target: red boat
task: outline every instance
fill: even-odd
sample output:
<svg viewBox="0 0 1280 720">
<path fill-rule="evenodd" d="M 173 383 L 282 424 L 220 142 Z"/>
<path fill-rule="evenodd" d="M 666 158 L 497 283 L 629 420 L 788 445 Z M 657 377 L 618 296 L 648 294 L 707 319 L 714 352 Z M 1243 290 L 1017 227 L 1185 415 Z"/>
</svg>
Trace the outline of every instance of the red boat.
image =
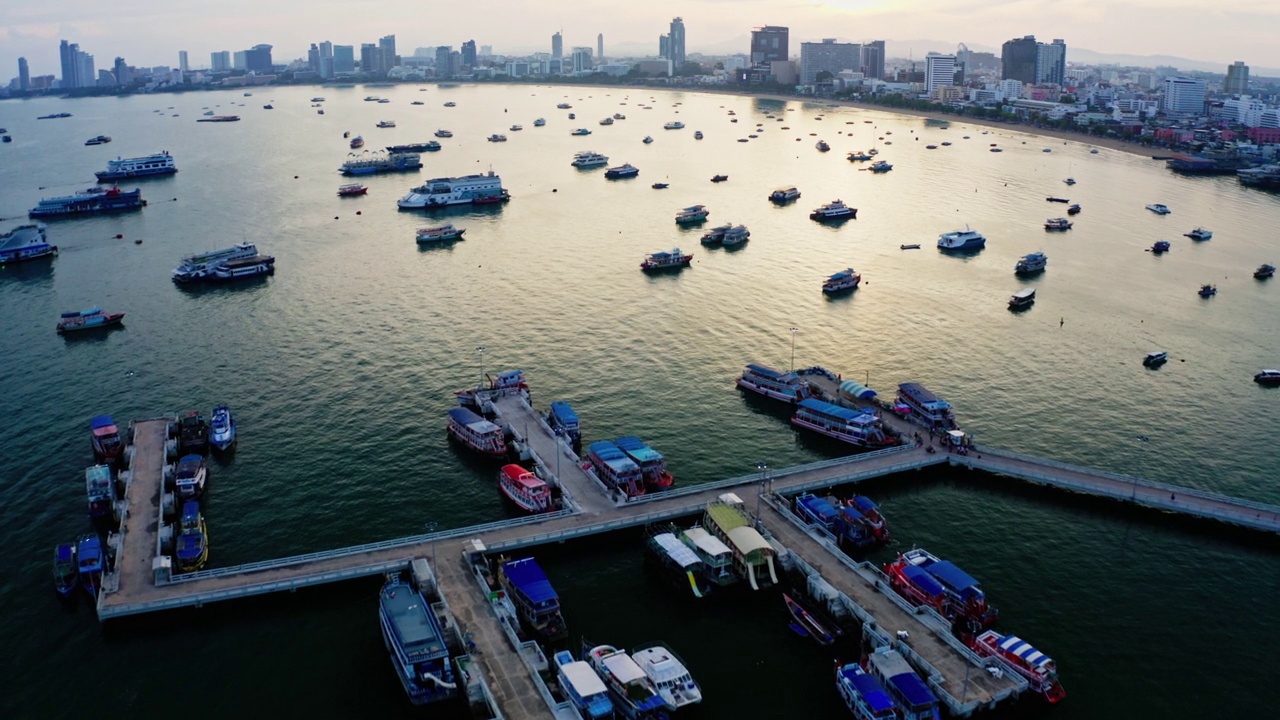
<svg viewBox="0 0 1280 720">
<path fill-rule="evenodd" d="M 340 186 L 337 193 L 340 197 L 351 197 L 365 195 L 368 190 L 367 186 L 357 183 L 353 183 Z"/>
<path fill-rule="evenodd" d="M 102 415 L 90 419 L 91 439 L 95 459 L 101 464 L 111 464 L 120 459 L 124 447 L 118 428 L 110 416 Z"/>
<path fill-rule="evenodd" d="M 1056 668 L 1053 660 L 1016 636 L 1011 635 L 1003 636 L 992 629 L 983 633 L 970 643 L 972 648 L 979 655 L 1000 658 L 1027 680 L 1032 690 L 1044 696 L 1049 703 L 1056 704 L 1065 698 L 1066 694 L 1058 680 Z"/>
<path fill-rule="evenodd" d="M 972 633 L 994 624 L 999 612 L 986 603 L 985 596 L 977 581 L 951 562 L 942 560 L 922 549 L 913 549 L 902 554 L 893 562 L 886 564 L 884 568 L 893 589 L 913 604 L 930 606 L 949 621 L 963 620 Z"/>
<path fill-rule="evenodd" d="M 501 470 L 499 476 L 500 488 L 504 495 L 523 510 L 530 513 L 539 513 L 551 510 L 551 496 L 547 484 L 533 473 L 516 464 L 507 464 Z"/>
</svg>

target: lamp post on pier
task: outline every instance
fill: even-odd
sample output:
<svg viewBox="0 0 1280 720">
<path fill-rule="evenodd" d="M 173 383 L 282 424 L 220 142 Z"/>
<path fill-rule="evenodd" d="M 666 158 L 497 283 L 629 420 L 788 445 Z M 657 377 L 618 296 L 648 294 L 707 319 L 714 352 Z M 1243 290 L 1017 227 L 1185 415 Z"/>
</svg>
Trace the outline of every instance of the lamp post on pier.
<svg viewBox="0 0 1280 720">
<path fill-rule="evenodd" d="M 789 330 L 791 334 L 791 356 L 789 372 L 794 372 L 794 362 L 795 342 L 796 334 L 799 332 L 797 327 L 791 326 Z"/>
<path fill-rule="evenodd" d="M 436 521 L 428 521 L 424 526 L 428 534 L 434 534 L 439 526 Z M 430 544 L 431 550 L 431 562 L 433 570 L 435 570 L 435 540 L 433 537 Z"/>
<path fill-rule="evenodd" d="M 766 462 L 762 460 L 756 462 L 756 468 L 761 474 L 755 514 L 755 521 L 758 530 L 760 522 L 761 498 L 765 491 L 765 487 L 767 475 L 768 466 Z"/>
<path fill-rule="evenodd" d="M 484 388 L 484 381 L 485 377 L 483 369 L 483 357 L 485 350 L 485 346 L 477 346 L 476 351 L 479 357 L 480 373 L 480 387 Z"/>
</svg>

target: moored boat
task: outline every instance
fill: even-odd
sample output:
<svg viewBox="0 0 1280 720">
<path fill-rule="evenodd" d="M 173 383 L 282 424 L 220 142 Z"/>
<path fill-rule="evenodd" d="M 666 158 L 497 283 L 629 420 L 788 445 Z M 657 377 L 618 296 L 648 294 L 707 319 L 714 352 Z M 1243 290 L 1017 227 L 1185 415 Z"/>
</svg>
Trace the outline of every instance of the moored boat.
<svg viewBox="0 0 1280 720">
<path fill-rule="evenodd" d="M 931 690 L 920 678 L 899 652 L 887 646 L 882 646 L 867 656 L 865 669 L 880 681 L 898 708 L 899 716 L 902 720 L 940 720 L 939 702 Z"/>
<path fill-rule="evenodd" d="M 546 512 L 551 509 L 551 498 L 550 491 L 546 483 L 532 472 L 516 464 L 507 464 L 499 471 L 499 488 L 504 495 L 524 511 L 530 513 Z"/>
<path fill-rule="evenodd" d="M 694 205 L 682 209 L 675 215 L 675 222 L 678 224 L 690 224 L 702 222 L 709 216 L 709 210 L 703 205 Z"/>
<path fill-rule="evenodd" d="M 723 493 L 716 501 L 707 505 L 702 518 L 702 526 L 732 549 L 735 570 L 749 585 L 753 591 L 779 583 L 774 561 L 775 550 L 753 526 L 744 509 L 742 499 L 733 493 Z"/>
<path fill-rule="evenodd" d="M 502 186 L 500 177 L 491 170 L 486 173 L 456 177 L 434 178 L 415 188 L 397 202 L 398 207 L 408 209 L 416 209 L 440 207 L 463 204 L 483 204 L 504 202 L 509 199 L 509 194 Z"/>
<path fill-rule="evenodd" d="M 567 631 L 561 612 L 558 596 L 544 572 L 533 557 L 500 561 L 498 574 L 500 584 L 514 605 L 521 620 L 540 640 L 553 641 L 567 637 Z"/>
<path fill-rule="evenodd" d="M 365 195 L 368 190 L 367 186 L 359 183 L 351 183 L 342 185 L 338 188 L 337 193 L 339 197 L 351 197 Z"/>
<path fill-rule="evenodd" d="M 707 567 L 697 552 L 679 539 L 674 526 L 666 525 L 650 528 L 646 535 L 646 548 L 675 582 L 676 587 L 690 592 L 696 598 L 703 598 L 712 590 L 708 580 Z"/>
<path fill-rule="evenodd" d="M 841 200 L 837 200 L 823 205 L 811 212 L 810 219 L 821 222 L 836 221 L 852 218 L 856 219 L 857 209 L 846 206 Z"/>
<path fill-rule="evenodd" d="M 604 683 L 586 661 L 575 660 L 569 650 L 560 650 L 553 655 L 553 662 L 555 663 L 558 683 L 561 689 L 578 710 L 585 720 L 612 720 L 614 716 L 614 707 Z"/>
<path fill-rule="evenodd" d="M 681 659 L 669 648 L 660 644 L 654 644 L 631 652 L 631 657 L 653 684 L 669 710 L 675 711 L 701 702 L 703 698 L 702 691 Z"/>
<path fill-rule="evenodd" d="M 746 226 L 740 224 L 732 227 L 726 231 L 721 239 L 721 245 L 726 248 L 736 247 L 746 242 L 750 238 L 750 233 Z"/>
<path fill-rule="evenodd" d="M 581 168 L 589 168 L 607 164 L 610 159 L 606 156 L 594 151 L 581 151 L 575 154 L 570 166 Z"/>
<path fill-rule="evenodd" d="M 102 578 L 106 568 L 106 562 L 101 539 L 96 533 L 87 533 L 79 537 L 75 553 L 78 565 L 78 575 L 81 584 L 93 599 L 97 600 L 98 593 L 102 585 Z"/>
<path fill-rule="evenodd" d="M 110 464 L 114 463 L 120 459 L 123 451 L 123 446 L 118 427 L 110 416 L 106 415 L 94 416 L 90 421 L 91 443 L 95 458 L 99 463 Z"/>
<path fill-rule="evenodd" d="M 123 179 L 130 179 L 149 176 L 169 175 L 177 172 L 176 164 L 173 157 L 166 151 L 152 155 L 126 159 L 119 157 L 115 160 L 109 160 L 105 171 L 94 172 L 98 182 L 110 182 Z"/>
<path fill-rule="evenodd" d="M 1027 308 L 1034 304 L 1036 297 L 1036 288 L 1023 288 L 1011 295 L 1008 301 L 1008 308 L 1011 310 L 1018 310 Z"/>
<path fill-rule="evenodd" d="M 956 422 L 951 405 L 919 383 L 910 382 L 899 384 L 896 402 L 907 408 L 912 419 L 919 424 L 944 430 L 955 429 Z"/>
<path fill-rule="evenodd" d="M 796 187 L 792 187 L 776 189 L 769 196 L 770 201 L 781 204 L 793 201 L 800 198 L 801 194 Z"/>
<path fill-rule="evenodd" d="M 630 720 L 655 720 L 665 717 L 667 706 L 654 684 L 635 661 L 625 651 L 610 645 L 591 646 L 584 640 L 583 655 L 586 661 L 605 684 L 617 710 Z"/>
<path fill-rule="evenodd" d="M 236 443 L 237 439 L 236 425 L 235 420 L 228 406 L 220 405 L 212 408 L 210 428 L 210 443 L 216 450 L 226 450 Z"/>
<path fill-rule="evenodd" d="M 32 218 L 52 217 L 123 212 L 140 209 L 147 203 L 141 198 L 140 188 L 126 191 L 114 186 L 110 188 L 92 187 L 71 195 L 41 199 L 36 206 L 29 211 L 28 216 Z"/>
<path fill-rule="evenodd" d="M 733 229 L 733 224 L 727 224 L 714 227 L 705 232 L 701 237 L 701 243 L 708 246 L 722 244 L 726 233 Z"/>
<path fill-rule="evenodd" d="M 636 436 L 624 436 L 616 439 L 614 443 L 629 458 L 640 467 L 642 476 L 647 490 L 651 492 L 659 492 L 671 489 L 674 484 L 674 478 L 667 469 L 667 464 L 663 455 L 650 447 Z"/>
<path fill-rule="evenodd" d="M 856 290 L 860 283 L 861 279 L 861 275 L 851 268 L 847 268 L 828 277 L 822 284 L 822 293 L 830 295 L 839 294 Z"/>
<path fill-rule="evenodd" d="M 444 628 L 437 613 L 448 613 L 447 605 L 435 590 L 433 577 L 417 578 L 418 582 L 411 584 L 399 573 L 388 575 L 379 594 L 379 622 L 382 635 L 396 673 L 411 703 L 419 706 L 447 700 L 459 695 L 461 683 L 455 676 Z M 417 563 L 427 564 L 424 559 L 415 562 L 414 575 L 418 574 Z M 428 568 L 423 574 L 431 576 Z"/>
<path fill-rule="evenodd" d="M 116 327 L 121 325 L 126 313 L 106 313 L 99 308 L 95 307 L 85 310 L 62 313 L 57 324 L 57 332 L 61 334 Z"/>
<path fill-rule="evenodd" d="M 1058 679 L 1056 666 L 1052 659 L 1042 653 L 1025 641 L 1013 635 L 1003 635 L 993 630 L 988 630 L 975 638 L 971 643 L 971 648 L 981 656 L 1000 658 L 1019 675 L 1026 679 L 1032 691 L 1041 695 L 1051 704 L 1056 704 L 1065 698 L 1066 694 Z"/>
<path fill-rule="evenodd" d="M 1168 251 L 1172 245 L 1167 241 L 1162 240 L 1154 243 L 1150 249 L 1153 254 L 1161 254 Z"/>
<path fill-rule="evenodd" d="M 416 242 L 423 244 L 439 242 L 447 242 L 461 239 L 466 229 L 455 228 L 450 222 L 446 224 L 419 229 L 416 233 Z"/>
<path fill-rule="evenodd" d="M 76 545 L 69 543 L 56 545 L 54 554 L 53 567 L 54 588 L 58 595 L 65 598 L 72 595 L 78 583 L 78 569 L 76 549 Z"/>
<path fill-rule="evenodd" d="M 885 434 L 881 420 L 869 408 L 852 409 L 810 397 L 800 401 L 791 420 L 792 424 L 859 447 L 885 447 L 895 445 L 895 441 Z"/>
<path fill-rule="evenodd" d="M 951 231 L 940 235 L 937 244 L 939 249 L 945 251 L 959 251 L 976 250 L 985 246 L 986 238 L 978 232 L 967 227 L 963 230 Z"/>
<path fill-rule="evenodd" d="M 108 519 L 112 517 L 115 498 L 114 478 L 110 466 L 106 465 L 95 465 L 85 469 L 85 479 L 88 508 L 88 514 L 91 520 Z"/>
<path fill-rule="evenodd" d="M 174 477 L 175 490 L 178 497 L 185 500 L 197 499 L 202 496 L 207 482 L 207 464 L 203 455 L 196 453 L 191 453 L 180 458 L 176 466 Z"/>
<path fill-rule="evenodd" d="M 977 580 L 949 561 L 942 560 L 922 549 L 916 548 L 900 554 L 896 560 L 885 565 L 884 570 L 893 589 L 914 605 L 927 605 L 949 620 L 962 620 L 972 632 L 988 627 L 996 621 L 999 612 L 989 605 Z"/>
<path fill-rule="evenodd" d="M 502 428 L 466 408 L 452 408 L 448 413 L 447 430 L 449 436 L 461 442 L 468 447 L 484 455 L 492 457 L 505 457 L 507 448 Z"/>
<path fill-rule="evenodd" d="M 774 399 L 797 403 L 811 396 L 810 386 L 794 372 L 783 372 L 768 366 L 757 364 L 748 364 L 740 377 L 735 381 L 738 387 L 758 393 Z"/>
<path fill-rule="evenodd" d="M 371 152 L 367 151 L 359 156 L 352 157 L 343 163 L 339 170 L 343 175 L 354 176 L 392 172 L 406 172 L 416 170 L 422 167 L 420 156 L 415 152 L 409 152 L 394 150 L 390 150 L 386 152 L 379 151 Z"/>
<path fill-rule="evenodd" d="M 818 525 L 830 531 L 839 513 L 837 508 L 826 499 L 809 493 L 803 493 L 795 498 L 793 502 L 795 511 L 800 518 L 809 523 Z"/>
<path fill-rule="evenodd" d="M 182 413 L 178 420 L 178 454 L 181 456 L 193 453 L 204 454 L 208 452 L 209 427 L 205 419 L 198 410 L 189 410 Z"/>
<path fill-rule="evenodd" d="M 581 431 L 579 417 L 567 401 L 552 401 L 547 418 L 548 424 L 556 435 L 566 437 L 575 454 L 581 455 Z"/>
<path fill-rule="evenodd" d="M 1213 232 L 1202 227 L 1198 227 L 1187 233 L 1184 233 L 1184 236 L 1197 241 L 1202 241 L 1211 239 L 1213 236 Z"/>
<path fill-rule="evenodd" d="M 175 540 L 174 560 L 178 572 L 193 572 L 202 568 L 207 561 L 209 549 L 207 529 L 200 508 L 199 502 L 195 500 L 187 500 L 183 505 L 179 523 L 178 534 Z"/>
<path fill-rule="evenodd" d="M 1047 256 L 1042 252 L 1035 252 L 1024 256 L 1019 259 L 1015 266 L 1015 274 L 1020 275 L 1030 275 L 1037 274 L 1045 270 L 1047 263 Z"/>
<path fill-rule="evenodd" d="M 1065 218 L 1060 217 L 1047 219 L 1044 224 L 1045 230 L 1068 230 L 1072 228 L 1073 222 Z"/>
<path fill-rule="evenodd" d="M 836 666 L 836 685 L 842 699 L 856 720 L 895 720 L 898 716 L 896 707 L 893 701 L 877 679 L 869 674 L 855 662 Z"/>
<path fill-rule="evenodd" d="M 706 579 L 714 585 L 723 586 L 734 584 L 740 579 L 734 569 L 733 551 L 724 542 L 701 526 L 695 526 L 680 532 L 679 539 L 685 546 L 691 549 L 702 563 Z"/>
<path fill-rule="evenodd" d="M 639 466 L 632 460 L 612 441 L 602 440 L 591 444 L 588 448 L 588 460 L 592 469 L 601 482 L 612 491 L 619 491 L 627 498 L 643 496 L 646 492 L 643 474 Z"/>
<path fill-rule="evenodd" d="M 256 256 L 225 260 L 215 265 L 212 270 L 212 275 L 207 279 L 219 281 L 226 281 L 274 274 L 274 256 L 264 255 L 254 255 Z"/>
<path fill-rule="evenodd" d="M 683 268 L 689 265 L 693 257 L 692 253 L 683 253 L 678 247 L 670 251 L 661 251 L 648 254 L 640 265 L 642 271 L 650 272 Z"/>
<path fill-rule="evenodd" d="M 1144 357 L 1142 362 L 1145 367 L 1157 367 L 1168 361 L 1168 351 L 1159 350 L 1147 353 Z"/>
<path fill-rule="evenodd" d="M 638 168 L 628 163 L 621 166 L 613 167 L 607 169 L 604 175 L 605 179 L 622 179 L 636 177 L 639 172 Z"/>
<path fill-rule="evenodd" d="M 1267 279 L 1273 277 L 1276 271 L 1275 266 L 1265 263 L 1261 265 L 1254 271 L 1253 276 L 1256 279 Z"/>
<path fill-rule="evenodd" d="M 0 235 L 0 265 L 14 262 L 31 261 L 51 257 L 58 253 L 58 247 L 48 244 L 46 234 L 47 226 L 42 223 L 32 223 L 18 226 Z"/>
<path fill-rule="evenodd" d="M 1264 369 L 1255 374 L 1254 381 L 1260 385 L 1271 387 L 1280 386 L 1280 370 L 1274 369 Z"/>
<path fill-rule="evenodd" d="M 434 140 L 421 143 L 415 143 L 396 145 L 386 147 L 387 152 L 392 153 L 414 153 L 439 151 L 442 147 L 440 143 Z"/>
<path fill-rule="evenodd" d="M 788 594 L 784 592 L 782 596 L 787 609 L 793 620 L 791 627 L 797 633 L 814 639 L 819 645 L 826 646 L 833 645 L 837 636 L 812 614 Z"/>
</svg>

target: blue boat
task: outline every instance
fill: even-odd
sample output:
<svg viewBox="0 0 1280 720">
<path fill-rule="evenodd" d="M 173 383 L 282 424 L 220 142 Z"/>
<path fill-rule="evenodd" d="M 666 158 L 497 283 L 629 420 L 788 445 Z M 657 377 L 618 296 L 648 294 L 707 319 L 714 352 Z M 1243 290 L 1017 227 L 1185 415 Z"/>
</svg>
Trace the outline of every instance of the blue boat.
<svg viewBox="0 0 1280 720">
<path fill-rule="evenodd" d="M 615 717 L 614 708 L 604 683 L 585 661 L 575 660 L 569 651 L 564 650 L 554 653 L 553 660 L 556 667 L 558 683 L 563 692 L 578 709 L 586 720 L 611 720 Z"/>
<path fill-rule="evenodd" d="M 614 442 L 605 440 L 592 443 L 588 448 L 588 458 L 599 479 L 611 490 L 620 490 L 627 498 L 643 496 L 646 491 L 641 468 L 622 451 Z"/>
<path fill-rule="evenodd" d="M 886 646 L 879 648 L 867 657 L 867 671 L 881 681 L 899 710 L 902 720 L 940 720 L 939 702 L 933 693 L 898 652 Z"/>
<path fill-rule="evenodd" d="M 198 501 L 192 500 L 184 503 L 180 520 L 179 533 L 176 539 L 175 560 L 179 572 L 191 572 L 201 569 L 208 559 L 208 534 Z"/>
<path fill-rule="evenodd" d="M 859 447 L 881 447 L 897 445 L 897 441 L 885 433 L 882 422 L 872 410 L 866 408 L 852 409 L 810 397 L 800 401 L 791 420 L 792 424 Z"/>
<path fill-rule="evenodd" d="M 71 596 L 78 583 L 78 568 L 76 558 L 76 546 L 69 543 L 56 545 L 54 556 L 53 567 L 54 587 L 59 596 L 65 598 Z"/>
<path fill-rule="evenodd" d="M 174 481 L 177 494 L 182 500 L 193 500 L 202 496 L 207 480 L 207 467 L 204 456 L 192 453 L 182 457 L 177 464 Z"/>
<path fill-rule="evenodd" d="M 501 562 L 499 566 L 499 582 L 514 605 L 520 618 L 540 639 L 553 641 L 567 637 L 567 629 L 561 614 L 558 596 L 547 577 L 533 557 Z"/>
<path fill-rule="evenodd" d="M 108 465 L 95 465 L 86 469 L 85 474 L 88 505 L 88 514 L 91 519 L 108 518 L 112 517 L 115 494 L 111 469 Z"/>
<path fill-rule="evenodd" d="M 640 467 L 647 491 L 654 492 L 659 492 L 671 489 L 674 483 L 674 478 L 667 470 L 667 465 L 663 455 L 650 447 L 639 438 L 635 436 L 618 437 L 614 442 L 627 456 Z"/>
<path fill-rule="evenodd" d="M 894 702 L 876 678 L 867 673 L 857 663 L 851 663 L 836 666 L 836 684 L 841 697 L 852 714 L 858 720 L 887 720 L 898 718 Z"/>
<path fill-rule="evenodd" d="M 548 418 L 548 424 L 557 435 L 562 435 L 568 438 L 575 454 L 581 455 L 581 434 L 579 417 L 566 401 L 552 401 Z"/>
<path fill-rule="evenodd" d="M 795 499 L 795 508 L 798 515 L 808 523 L 819 525 L 824 528 L 830 530 L 835 522 L 839 512 L 830 502 L 825 499 L 806 492 Z"/>
<path fill-rule="evenodd" d="M 110 464 L 119 460 L 124 448 L 118 428 L 111 417 L 107 415 L 100 415 L 90 419 L 91 441 L 96 461 L 103 463 Z"/>
<path fill-rule="evenodd" d="M 102 582 L 102 577 L 105 570 L 105 558 L 100 537 L 95 533 L 81 535 L 77 542 L 76 554 L 78 558 L 79 577 L 82 585 L 92 598 L 96 601 Z"/>
<path fill-rule="evenodd" d="M 213 408 L 211 415 L 211 421 L 210 442 L 215 449 L 226 450 L 236 443 L 236 423 L 227 405 L 220 405 Z"/>
<path fill-rule="evenodd" d="M 424 593 L 422 586 L 414 587 L 399 574 L 389 575 L 379 594 L 379 617 L 383 638 L 396 672 L 412 704 L 423 705 L 455 697 L 459 692 L 459 684 L 455 678 L 444 633 L 431 601 Z"/>
<path fill-rule="evenodd" d="M 28 261 L 51 257 L 58 253 L 57 247 L 49 244 L 46 237 L 46 226 L 42 223 L 33 223 L 19 226 L 0 235 L 0 265 L 13 262 Z"/>
</svg>

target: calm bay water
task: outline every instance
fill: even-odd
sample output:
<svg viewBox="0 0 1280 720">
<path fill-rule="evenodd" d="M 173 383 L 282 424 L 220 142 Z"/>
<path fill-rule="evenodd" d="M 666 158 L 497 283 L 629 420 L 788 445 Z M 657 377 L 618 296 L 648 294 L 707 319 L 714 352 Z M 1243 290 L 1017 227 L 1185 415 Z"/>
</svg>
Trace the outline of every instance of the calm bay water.
<svg viewBox="0 0 1280 720">
<path fill-rule="evenodd" d="M 0 123 L 15 139 L 0 148 L 0 218 L 20 218 L 40 198 L 84 188 L 109 158 L 171 150 L 181 172 L 140 184 L 150 206 L 133 215 L 49 222 L 60 256 L 48 265 L 1 269 L 0 438 L 3 646 L 0 716 L 82 715 L 102 708 L 149 716 L 172 711 L 200 687 L 199 716 L 308 712 L 330 717 L 409 713 L 377 635 L 375 579 L 99 627 L 86 603 L 64 610 L 49 591 L 49 550 L 84 531 L 82 468 L 88 463 L 87 418 L 105 411 L 121 420 L 228 401 L 243 435 L 235 457 L 211 468 L 211 565 L 227 565 L 470 524 L 504 517 L 491 468 L 449 447 L 442 428 L 452 392 L 487 371 L 523 367 L 538 407 L 567 398 L 583 417 L 589 440 L 635 432 L 666 454 L 680 483 L 694 483 L 822 458 L 830 449 L 798 438 L 780 415 L 738 396 L 731 379 L 751 360 L 778 366 L 797 365 L 821 364 L 889 393 L 897 382 L 919 380 L 949 399 L 980 442 L 1276 503 L 1278 396 L 1251 383 L 1253 372 L 1280 363 L 1277 286 L 1250 279 L 1253 267 L 1276 260 L 1280 200 L 1223 178 L 1186 180 L 1141 157 L 1055 140 L 954 124 L 946 130 L 892 114 L 739 97 L 595 88 L 291 88 L 114 99 L 0 103 Z M 1280 643 L 1277 544 L 1210 524 L 1184 522 L 943 470 L 922 477 L 889 478 L 873 488 L 894 526 L 898 550 L 919 543 L 980 577 L 1003 623 L 1056 658 L 1070 696 L 1055 717 L 1260 717 L 1280 703 L 1268 655 Z M 642 571 L 638 539 L 625 535 L 544 554 L 574 634 L 618 644 L 667 639 L 685 656 L 709 695 L 700 717 L 841 717 L 827 657 L 789 633 L 777 598 L 743 600 L 713 609 L 683 603 Z M 468 230 L 464 243 L 420 251 L 412 232 L 430 221 L 393 203 L 421 178 L 492 170 L 514 196 L 507 206 L 439 215 Z M 336 198 L 348 130 L 376 146 L 427 140 L 438 127 L 456 133 L 418 174 L 372 177 L 366 198 Z M 167 279 L 180 256 L 248 239 L 278 258 L 276 277 L 231 288 L 179 289 Z M 744 222 L 753 237 L 740 251 L 707 250 L 671 221 L 676 209 L 699 202 L 711 208 L 710 224 Z M 52 331 L 58 313 L 95 304 L 128 312 L 125 330 L 66 342 Z M 641 168 L 639 179 L 614 182 L 567 165 L 574 152 L 590 148 Z M 989 237 L 981 254 L 951 258 L 932 249 L 937 234 L 968 225 Z M 647 278 L 636 268 L 645 253 L 679 246 L 696 254 L 682 274 Z M 826 301 L 818 290 L 824 276 L 853 265 L 865 283 L 851 298 Z M 858 219 L 832 229 L 807 220 L 809 209 L 839 197 L 859 209 Z M 1085 208 L 1069 233 L 1045 234 L 1041 222 L 1066 210 L 1044 197 L 1067 196 Z M 876 176 L 843 159 L 847 151 L 875 147 L 896 169 Z M 1015 260 L 1038 249 L 1049 254 L 1049 271 L 1032 281 L 1013 277 Z M 1015 316 L 1004 300 L 1026 283 L 1038 288 L 1036 307 Z M 765 201 L 770 189 L 795 184 L 804 198 L 781 209 Z M 195 124 L 205 107 L 244 118 L 236 124 Z M 1172 361 L 1156 372 L 1139 363 L 1150 349 L 1169 349 Z M 1180 236 L 1200 224 L 1216 234 L 1199 245 Z M 1144 252 L 1157 238 L 1174 241 L 1163 258 Z M 1201 301 L 1195 288 L 1212 281 L 1220 295 Z M 1174 209 L 1162 218 L 1142 209 L 1154 201 Z M 327 96 L 324 117 L 308 105 L 313 95 Z M 98 133 L 115 138 L 108 146 L 81 145 Z M 628 117 L 606 128 L 598 120 L 617 111 Z M 1043 714 L 1031 701 L 1008 715 Z"/>
</svg>

